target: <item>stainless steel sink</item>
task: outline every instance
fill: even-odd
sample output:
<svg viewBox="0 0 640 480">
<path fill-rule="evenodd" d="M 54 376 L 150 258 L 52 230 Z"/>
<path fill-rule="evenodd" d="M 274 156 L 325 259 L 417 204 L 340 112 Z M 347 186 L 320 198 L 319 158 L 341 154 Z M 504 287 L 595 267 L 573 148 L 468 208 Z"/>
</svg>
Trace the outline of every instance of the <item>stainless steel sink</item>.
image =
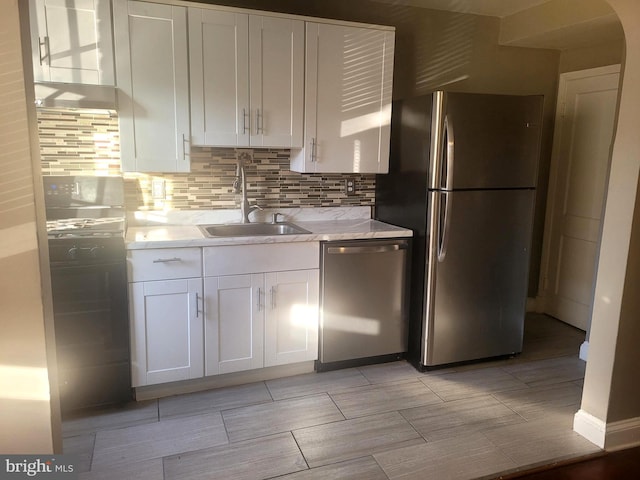
<svg viewBox="0 0 640 480">
<path fill-rule="evenodd" d="M 294 235 L 295 234 L 306 234 L 312 233 L 294 224 L 287 222 L 279 223 L 250 223 L 228 224 L 204 225 L 198 225 L 199 229 L 208 237 L 225 237 L 248 236 Z"/>
</svg>

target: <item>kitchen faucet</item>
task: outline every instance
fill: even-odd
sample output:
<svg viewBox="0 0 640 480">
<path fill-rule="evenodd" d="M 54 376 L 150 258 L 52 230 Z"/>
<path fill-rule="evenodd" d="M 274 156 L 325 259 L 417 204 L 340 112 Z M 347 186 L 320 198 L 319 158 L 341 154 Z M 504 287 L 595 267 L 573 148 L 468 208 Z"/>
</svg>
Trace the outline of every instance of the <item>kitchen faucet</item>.
<svg viewBox="0 0 640 480">
<path fill-rule="evenodd" d="M 247 152 L 240 152 L 237 158 L 236 178 L 233 185 L 233 189 L 234 193 L 241 193 L 242 197 L 240 207 L 241 211 L 242 223 L 250 223 L 249 214 L 255 210 L 263 210 L 258 204 L 250 206 L 247 197 L 245 162 L 251 159 L 251 154 Z"/>
</svg>

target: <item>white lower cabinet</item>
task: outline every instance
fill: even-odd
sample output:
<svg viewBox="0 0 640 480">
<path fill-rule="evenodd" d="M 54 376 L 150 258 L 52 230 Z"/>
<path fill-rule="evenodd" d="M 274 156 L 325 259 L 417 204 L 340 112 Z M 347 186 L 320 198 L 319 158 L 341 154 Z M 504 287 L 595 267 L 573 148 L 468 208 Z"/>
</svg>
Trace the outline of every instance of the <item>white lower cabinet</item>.
<svg viewBox="0 0 640 480">
<path fill-rule="evenodd" d="M 203 307 L 202 302 L 203 294 L 201 248 L 173 248 L 169 249 L 156 249 L 136 250 L 128 252 L 128 265 L 132 373 L 132 383 L 134 387 L 198 378 L 204 376 Z"/>
<path fill-rule="evenodd" d="M 319 269 L 307 270 L 272 272 L 265 275 L 265 290 L 267 297 L 265 328 L 265 366 L 272 366 L 300 362 L 317 359 L 318 345 Z"/>
<path fill-rule="evenodd" d="M 319 248 L 317 243 L 309 243 L 208 247 L 204 248 L 205 342 L 205 375 L 213 375 L 307 361 L 316 359 L 318 348 Z"/>
<path fill-rule="evenodd" d="M 128 265 L 133 387 L 137 387 L 315 360 L 318 352 L 319 264 L 319 242 L 298 242 L 272 244 L 133 250 L 128 253 Z"/>
<path fill-rule="evenodd" d="M 206 314 L 205 327 L 205 375 L 213 375 L 253 369 L 263 367 L 264 299 L 263 274 L 235 275 L 205 278 L 205 310 Z"/>
</svg>

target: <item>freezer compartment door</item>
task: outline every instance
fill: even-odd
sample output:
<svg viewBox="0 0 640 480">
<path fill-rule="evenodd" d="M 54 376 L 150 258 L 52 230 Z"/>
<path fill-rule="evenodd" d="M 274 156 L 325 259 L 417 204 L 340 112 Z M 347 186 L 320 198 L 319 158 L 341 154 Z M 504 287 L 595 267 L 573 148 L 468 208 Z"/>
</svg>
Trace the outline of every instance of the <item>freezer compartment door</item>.
<svg viewBox="0 0 640 480">
<path fill-rule="evenodd" d="M 435 189 L 455 190 L 460 189 L 523 188 L 536 186 L 542 118 L 542 96 L 515 96 L 435 92 L 434 99 L 432 128 L 433 158 L 430 175 L 430 188 Z"/>
<path fill-rule="evenodd" d="M 495 190 L 487 191 L 430 192 L 434 233 L 431 237 L 428 255 L 425 325 L 422 363 L 426 366 L 433 366 L 510 354 L 522 351 L 523 324 L 525 311 L 533 211 L 535 196 L 534 190 Z"/>
</svg>

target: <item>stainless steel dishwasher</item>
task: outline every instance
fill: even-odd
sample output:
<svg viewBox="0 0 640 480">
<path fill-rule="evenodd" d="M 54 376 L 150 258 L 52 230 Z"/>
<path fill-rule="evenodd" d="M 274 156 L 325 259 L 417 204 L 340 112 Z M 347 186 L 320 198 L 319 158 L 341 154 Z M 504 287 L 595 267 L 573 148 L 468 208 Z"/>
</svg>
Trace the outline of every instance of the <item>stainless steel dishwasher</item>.
<svg viewBox="0 0 640 480">
<path fill-rule="evenodd" d="M 407 268 L 409 249 L 409 239 L 386 239 L 380 240 L 330 241 L 322 243 L 321 256 L 321 302 L 319 344 L 319 358 L 315 370 L 320 371 L 392 360 L 401 358 L 407 347 Z"/>
</svg>

